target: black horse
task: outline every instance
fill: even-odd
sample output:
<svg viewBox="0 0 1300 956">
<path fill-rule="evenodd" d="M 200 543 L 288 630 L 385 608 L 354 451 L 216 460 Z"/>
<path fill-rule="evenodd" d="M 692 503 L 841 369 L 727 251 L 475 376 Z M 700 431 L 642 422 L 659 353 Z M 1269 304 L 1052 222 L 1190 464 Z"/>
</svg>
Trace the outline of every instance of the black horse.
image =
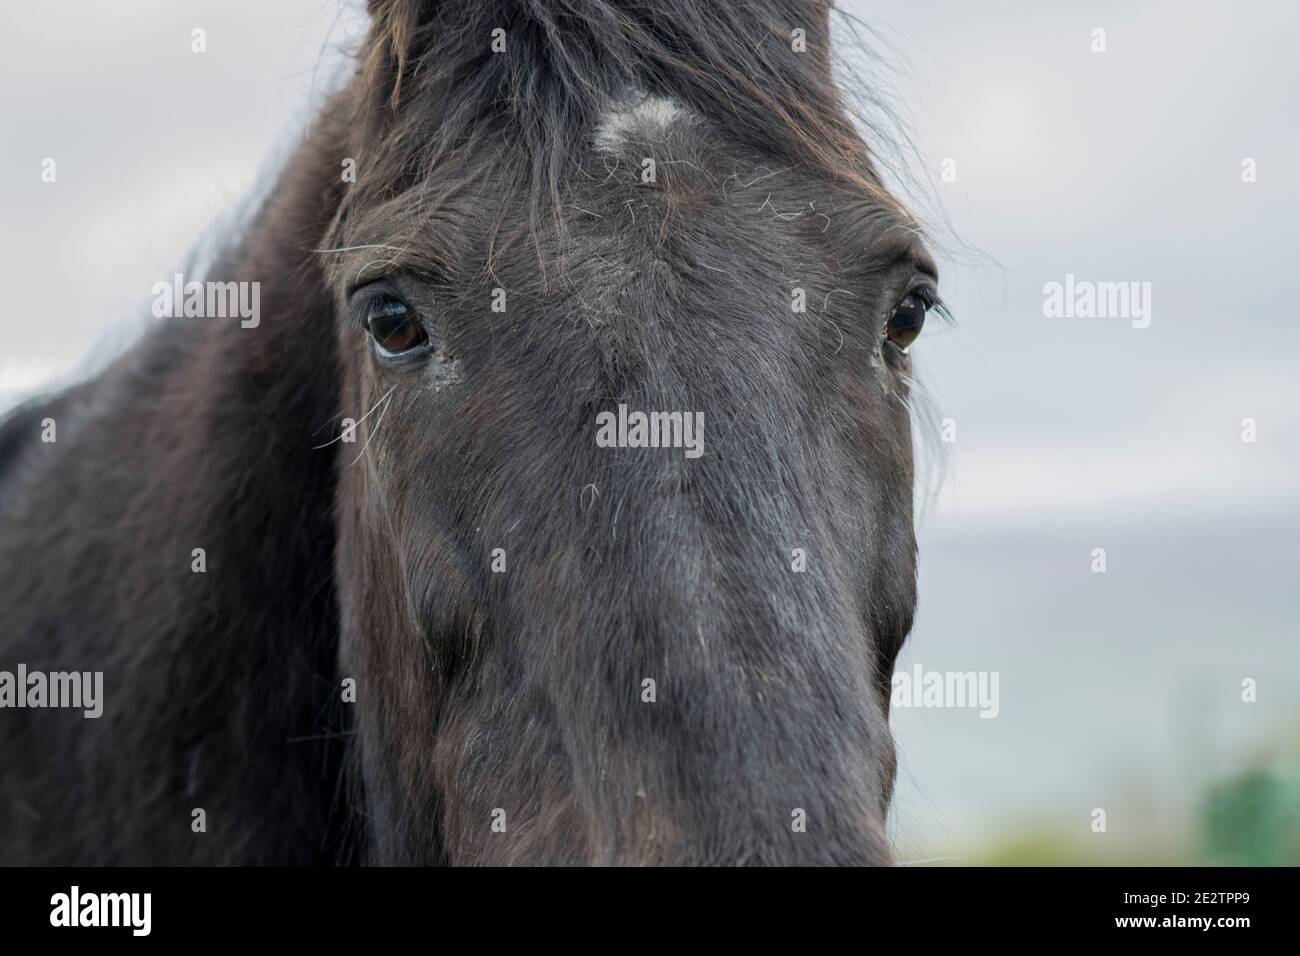
<svg viewBox="0 0 1300 956">
<path fill-rule="evenodd" d="M 213 266 L 188 316 L 160 319 L 144 341 L 91 381 L 16 409 L 0 428 L 0 670 L 12 675 L 0 714 L 0 863 L 887 863 L 885 823 L 896 762 L 888 726 L 889 678 L 916 604 L 908 347 L 935 301 L 937 277 L 913 219 L 885 189 L 832 78 L 829 6 L 817 0 L 371 0 L 372 25 L 353 78 L 323 109 L 250 227 Z M 56 679 L 102 673 L 102 716 L 59 704 Z M 257 292 L 252 322 L 212 307 L 214 283 Z"/>
</svg>

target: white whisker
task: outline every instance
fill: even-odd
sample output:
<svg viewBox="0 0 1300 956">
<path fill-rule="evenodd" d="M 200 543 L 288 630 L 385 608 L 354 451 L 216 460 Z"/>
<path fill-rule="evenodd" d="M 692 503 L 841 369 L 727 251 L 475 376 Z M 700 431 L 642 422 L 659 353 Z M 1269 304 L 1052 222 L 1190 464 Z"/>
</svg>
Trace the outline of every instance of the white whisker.
<svg viewBox="0 0 1300 956">
<path fill-rule="evenodd" d="M 385 403 L 374 428 L 370 430 L 366 440 L 362 448 L 356 457 L 349 466 L 354 465 L 363 457 L 372 439 L 381 426 L 388 406 L 388 400 L 396 386 L 393 386 L 381 401 Z"/>
<path fill-rule="evenodd" d="M 373 259 L 366 262 L 357 270 L 356 281 L 360 282 L 362 273 L 372 265 L 388 263 L 393 263 L 394 259 L 390 257 L 386 259 Z"/>
<path fill-rule="evenodd" d="M 896 865 L 905 866 L 917 865 L 942 862 L 957 862 L 964 858 L 958 857 L 933 857 L 923 859 L 903 861 L 896 861 Z"/>
<path fill-rule="evenodd" d="M 396 387 L 396 384 L 376 402 L 353 426 L 354 427 L 367 419 L 375 410 L 378 406 L 388 398 Z M 344 435 L 340 435 L 321 445 L 317 446 L 313 446 L 313 450 L 319 450 L 343 439 Z"/>
<path fill-rule="evenodd" d="M 403 251 L 402 247 L 383 244 L 363 244 L 351 246 L 332 248 L 322 248 L 309 250 L 316 253 L 341 253 L 358 250 L 367 249 L 385 249 L 397 251 Z"/>
</svg>

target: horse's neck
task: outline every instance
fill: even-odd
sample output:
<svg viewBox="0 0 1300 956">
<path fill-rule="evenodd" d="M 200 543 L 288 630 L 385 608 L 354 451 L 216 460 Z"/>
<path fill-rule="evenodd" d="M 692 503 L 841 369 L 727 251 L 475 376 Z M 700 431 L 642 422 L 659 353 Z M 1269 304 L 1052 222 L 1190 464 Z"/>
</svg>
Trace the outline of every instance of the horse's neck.
<svg viewBox="0 0 1300 956">
<path fill-rule="evenodd" d="M 335 445 L 321 450 L 335 424 L 338 378 L 333 304 L 314 256 L 332 213 L 322 196 L 335 195 L 339 152 L 316 137 L 305 142 L 243 242 L 210 279 L 260 283 L 260 322 L 244 329 L 237 318 L 167 319 L 56 414 L 56 441 L 23 449 L 25 477 L 0 518 L 0 606 L 7 620 L 0 657 L 38 667 L 104 672 L 104 720 L 45 723 L 0 732 L 0 751 L 29 749 L 109 787 L 95 807 L 81 806 L 77 794 L 17 793 L 9 795 L 27 805 L 66 801 L 46 817 L 85 820 L 84 832 L 29 832 L 34 861 L 57 860 L 60 843 L 80 839 L 83 859 L 146 862 L 307 862 L 318 854 L 338 855 L 328 810 L 337 793 L 340 754 L 336 675 L 337 617 L 332 581 Z M 195 805 L 223 816 L 221 840 L 195 841 L 184 823 Z M 148 799 L 130 789 L 152 780 Z"/>
</svg>

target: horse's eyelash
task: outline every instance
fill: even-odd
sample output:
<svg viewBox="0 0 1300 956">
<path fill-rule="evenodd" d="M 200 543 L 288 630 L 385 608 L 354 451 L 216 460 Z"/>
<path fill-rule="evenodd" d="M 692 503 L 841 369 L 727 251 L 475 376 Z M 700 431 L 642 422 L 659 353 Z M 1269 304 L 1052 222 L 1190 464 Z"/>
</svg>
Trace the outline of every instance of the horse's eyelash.
<svg viewBox="0 0 1300 956">
<path fill-rule="evenodd" d="M 929 310 L 943 305 L 938 292 L 934 286 L 927 284 L 920 284 L 909 290 L 909 294 L 917 295 Z"/>
<path fill-rule="evenodd" d="M 956 316 L 945 302 L 935 293 L 932 300 L 927 302 L 927 310 L 937 316 L 946 324 L 951 325 L 955 325 L 957 321 Z"/>
<path fill-rule="evenodd" d="M 941 296 L 937 288 L 933 284 L 925 283 L 914 287 L 909 290 L 909 294 L 918 296 L 924 304 L 928 314 L 936 316 L 947 325 L 955 325 L 957 321 L 955 315 Z"/>
<path fill-rule="evenodd" d="M 414 311 L 408 302 L 403 298 L 385 289 L 375 289 L 366 291 L 358 290 L 355 294 L 349 309 L 350 324 L 364 331 L 367 327 L 369 318 L 378 305 L 382 305 L 385 299 L 401 305 L 404 310 L 413 315 Z"/>
</svg>

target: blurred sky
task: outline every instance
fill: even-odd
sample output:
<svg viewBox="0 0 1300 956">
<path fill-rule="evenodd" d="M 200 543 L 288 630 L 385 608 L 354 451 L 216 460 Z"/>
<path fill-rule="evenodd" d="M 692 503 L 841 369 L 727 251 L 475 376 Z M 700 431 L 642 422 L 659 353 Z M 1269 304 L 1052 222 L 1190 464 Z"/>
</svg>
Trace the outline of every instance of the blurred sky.
<svg viewBox="0 0 1300 956">
<path fill-rule="evenodd" d="M 1281 2 L 1089 2 L 1087 11 L 1028 0 L 848 0 L 847 8 L 870 23 L 890 52 L 888 91 L 914 128 L 936 220 L 945 296 L 960 321 L 950 330 L 932 326 L 914 349 L 919 375 L 940 413 L 958 422 L 944 492 L 921 522 L 921 614 L 901 666 L 1000 671 L 1001 715 L 984 721 L 973 711 L 900 710 L 893 717 L 903 759 L 894 831 L 906 857 L 959 857 L 990 834 L 1036 822 L 1087 835 L 1091 807 L 1108 807 L 1114 846 L 1153 826 L 1182 826 L 1197 782 L 1270 755 L 1275 740 L 1300 723 L 1297 558 L 1300 535 L 1300 328 L 1291 313 L 1300 288 L 1293 262 L 1300 237 L 1300 130 L 1295 122 L 1300 4 Z M 195 241 L 266 184 L 361 34 L 359 6 L 327 0 L 87 0 L 13 6 L 0 33 L 4 148 L 0 150 L 0 251 L 8 299 L 0 330 L 0 402 L 95 366 L 145 325 L 151 284 L 182 266 Z M 1070 273 L 1084 280 L 1151 282 L 1153 322 L 1043 318 L 1043 285 Z M 1260 680 L 1258 704 L 1239 703 L 1240 679 Z M 1090 573 L 1092 548 L 1108 549 L 1108 573 Z M 40 182 L 42 158 L 57 159 L 57 184 Z M 207 53 L 190 52 L 192 28 L 207 29 Z M 1257 419 L 1258 442 L 1240 441 L 1242 418 Z M 1258 182 L 1240 181 L 1244 157 L 1257 160 Z M 1092 29 L 1106 30 L 1107 52 L 1091 53 Z M 941 182 L 940 161 L 956 160 L 957 182 Z"/>
</svg>

